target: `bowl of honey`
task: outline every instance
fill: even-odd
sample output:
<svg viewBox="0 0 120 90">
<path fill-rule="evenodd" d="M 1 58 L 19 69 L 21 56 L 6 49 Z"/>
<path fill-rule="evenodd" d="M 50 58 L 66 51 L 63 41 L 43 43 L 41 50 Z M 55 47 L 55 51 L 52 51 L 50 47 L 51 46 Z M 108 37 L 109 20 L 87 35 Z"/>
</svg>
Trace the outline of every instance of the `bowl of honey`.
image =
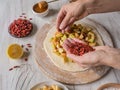
<svg viewBox="0 0 120 90">
<path fill-rule="evenodd" d="M 45 1 L 41 1 L 41 2 L 34 4 L 32 10 L 34 14 L 38 16 L 43 17 L 47 15 L 49 11 L 49 6 L 47 2 Z"/>
</svg>

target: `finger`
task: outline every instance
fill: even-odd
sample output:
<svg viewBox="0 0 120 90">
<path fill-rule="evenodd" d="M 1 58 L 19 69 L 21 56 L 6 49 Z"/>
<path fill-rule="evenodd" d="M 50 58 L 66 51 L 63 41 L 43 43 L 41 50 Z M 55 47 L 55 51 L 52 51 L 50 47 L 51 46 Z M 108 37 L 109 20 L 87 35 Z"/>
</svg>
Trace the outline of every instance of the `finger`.
<svg viewBox="0 0 120 90">
<path fill-rule="evenodd" d="M 65 29 L 66 32 L 70 32 L 71 28 L 70 27 L 74 22 L 76 19 L 73 17 L 72 17 L 69 22 L 67 27 Z"/>
<path fill-rule="evenodd" d="M 76 18 L 72 17 L 69 22 L 69 25 L 73 24 L 76 20 Z"/>
<path fill-rule="evenodd" d="M 92 66 L 97 66 L 101 64 L 100 62 L 101 58 L 100 59 L 99 53 L 95 52 L 89 52 L 91 53 L 87 53 L 82 56 L 78 56 L 70 53 L 67 53 L 67 57 L 71 58 L 73 61 L 77 63 L 81 66 L 81 65 Z"/>
<path fill-rule="evenodd" d="M 70 20 L 71 16 L 68 12 L 67 14 L 62 21 L 59 28 L 62 30 L 64 30 L 68 24 L 69 20 Z"/>
<path fill-rule="evenodd" d="M 91 65 L 89 64 L 88 64 L 85 62 L 83 61 L 85 61 L 83 57 L 82 59 L 82 56 L 77 56 L 73 54 L 69 53 L 67 53 L 67 57 L 71 58 L 73 61 L 77 63 L 81 66 L 86 66 L 87 67 Z"/>
<path fill-rule="evenodd" d="M 75 42 L 86 44 L 85 42 L 76 38 L 75 38 L 71 39 L 72 44 L 73 43 L 77 43 Z"/>
<path fill-rule="evenodd" d="M 80 60 L 81 62 L 82 58 L 83 57 L 79 56 L 69 53 L 68 55 L 67 53 L 67 57 L 71 58 L 72 60 L 76 62 L 81 63 Z"/>
<path fill-rule="evenodd" d="M 84 68 L 89 67 L 91 66 L 87 64 L 81 64 L 80 62 L 74 61 L 75 62 L 80 66 Z"/>
<path fill-rule="evenodd" d="M 82 54 L 82 58 L 85 60 L 83 62 L 83 59 L 81 63 L 86 64 L 90 64 L 93 59 L 96 59 L 93 57 L 96 57 L 95 52 L 89 52 L 87 53 L 83 55 Z"/>
<path fill-rule="evenodd" d="M 66 43 L 62 43 L 64 44 L 62 45 L 64 49 L 68 54 L 69 52 L 69 47 Z"/>
<path fill-rule="evenodd" d="M 82 59 L 81 63 L 87 64 L 90 65 L 91 64 L 93 66 L 99 64 L 100 64 L 100 63 L 102 59 L 103 54 L 104 56 L 104 52 L 101 52 L 101 50 L 96 50 L 98 51 L 89 52 L 83 55 L 82 58 L 85 60 L 83 61 Z"/>
<path fill-rule="evenodd" d="M 70 26 L 67 26 L 64 31 L 69 32 L 70 30 Z"/>
<path fill-rule="evenodd" d="M 87 44 L 87 43 L 83 41 L 76 38 L 73 38 L 73 40 L 80 43 Z"/>
<path fill-rule="evenodd" d="M 67 39 L 63 42 L 65 43 L 71 48 L 72 47 L 72 43 L 68 40 L 70 39 Z"/>
<path fill-rule="evenodd" d="M 69 42 L 73 44 L 76 44 L 76 41 L 72 40 L 74 39 L 68 38 Z"/>
<path fill-rule="evenodd" d="M 71 44 L 68 40 L 67 38 L 63 43 L 64 44 L 66 44 L 70 49 L 72 45 Z"/>
<path fill-rule="evenodd" d="M 64 34 L 65 32 L 65 30 L 59 30 Z"/>
<path fill-rule="evenodd" d="M 59 28 L 61 23 L 63 20 L 65 16 L 64 11 L 63 13 L 63 9 L 62 8 L 58 14 L 56 22 L 57 24 L 57 29 L 60 30 L 60 28 Z"/>
<path fill-rule="evenodd" d="M 84 58 L 83 56 L 79 56 L 72 54 L 67 54 L 68 57 L 72 59 L 76 62 L 80 63 L 81 64 L 87 64 L 87 63 L 90 59 L 88 58 Z M 86 62 L 86 61 L 87 61 L 87 62 Z"/>
<path fill-rule="evenodd" d="M 91 65 L 90 64 L 94 62 L 92 61 L 94 58 L 95 61 L 96 57 L 95 59 L 96 55 L 95 57 L 93 53 L 93 55 L 91 54 L 92 52 L 91 53 L 87 54 L 89 53 L 82 55 L 84 56 L 79 56 L 69 53 L 71 54 L 67 54 L 68 57 L 72 59 L 72 60 L 81 64 Z M 91 59 L 92 59 L 92 60 L 91 60 Z"/>
</svg>

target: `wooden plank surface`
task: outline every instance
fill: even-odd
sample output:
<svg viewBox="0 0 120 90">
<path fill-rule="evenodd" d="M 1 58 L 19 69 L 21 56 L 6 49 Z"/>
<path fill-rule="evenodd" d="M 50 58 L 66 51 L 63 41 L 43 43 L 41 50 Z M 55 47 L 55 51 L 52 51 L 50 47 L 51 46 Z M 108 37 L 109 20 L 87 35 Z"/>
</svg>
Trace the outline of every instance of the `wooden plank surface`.
<svg viewBox="0 0 120 90">
<path fill-rule="evenodd" d="M 29 90 L 31 87 L 40 82 L 48 80 L 52 80 L 48 78 L 38 69 L 38 67 L 35 62 L 34 58 L 32 55 L 30 55 L 28 62 L 18 62 L 12 61 L 7 58 L 5 53 L 7 48 L 9 44 L 13 43 L 17 43 L 22 44 L 31 43 L 34 47 L 34 39 L 35 33 L 33 33 L 31 37 L 26 38 L 22 39 L 18 39 L 11 37 L 8 33 L 8 27 L 11 21 L 12 22 L 16 17 L 17 19 L 22 12 L 28 13 L 26 14 L 28 15 L 26 16 L 34 18 L 32 22 L 36 25 L 37 30 L 43 26 L 45 22 L 46 23 L 50 23 L 50 19 L 51 20 L 56 16 L 57 12 L 63 4 L 67 2 L 67 0 L 60 0 L 59 2 L 55 2 L 50 4 L 50 7 L 52 10 L 48 16 L 43 18 L 38 17 L 34 15 L 33 14 L 31 10 L 32 5 L 41 0 L 0 0 L 0 47 L 1 45 L 0 52 L 0 58 L 1 56 L 0 63 L 0 90 Z M 120 12 L 113 12 L 115 13 L 102 14 L 98 14 L 87 16 L 90 18 L 104 26 L 108 31 L 111 35 L 112 37 L 116 48 L 120 48 Z M 95 90 L 101 85 L 105 83 L 112 82 L 120 83 L 120 72 L 119 70 L 115 70 L 113 69 L 108 75 L 96 82 L 90 84 L 82 85 L 67 85 L 68 88 L 70 88 L 70 90 Z M 8 69 L 13 65 L 17 65 L 15 64 L 26 64 L 22 67 L 14 70 L 10 72 L 9 71 Z M 32 54 L 33 51 L 31 49 L 31 53 Z"/>
</svg>

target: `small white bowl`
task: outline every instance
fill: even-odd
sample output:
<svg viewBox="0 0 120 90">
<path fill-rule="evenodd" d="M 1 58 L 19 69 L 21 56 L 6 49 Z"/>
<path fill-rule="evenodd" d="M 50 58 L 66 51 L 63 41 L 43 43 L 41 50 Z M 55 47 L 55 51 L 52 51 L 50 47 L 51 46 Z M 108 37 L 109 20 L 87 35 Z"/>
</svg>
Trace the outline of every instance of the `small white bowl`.
<svg viewBox="0 0 120 90">
<path fill-rule="evenodd" d="M 35 7 L 38 3 L 37 3 L 35 4 L 34 4 L 32 8 L 32 12 L 36 15 L 42 17 L 46 16 L 49 12 L 49 4 L 47 10 L 43 11 L 45 12 L 40 12 L 40 13 L 35 11 L 34 9 Z"/>
<path fill-rule="evenodd" d="M 34 86 L 29 90 L 37 90 L 35 89 L 40 88 L 44 86 L 45 85 L 49 85 L 47 86 L 52 85 L 57 85 L 63 89 L 64 90 L 69 90 L 66 86 L 58 82 L 52 81 L 47 81 L 39 83 L 38 84 Z"/>
</svg>

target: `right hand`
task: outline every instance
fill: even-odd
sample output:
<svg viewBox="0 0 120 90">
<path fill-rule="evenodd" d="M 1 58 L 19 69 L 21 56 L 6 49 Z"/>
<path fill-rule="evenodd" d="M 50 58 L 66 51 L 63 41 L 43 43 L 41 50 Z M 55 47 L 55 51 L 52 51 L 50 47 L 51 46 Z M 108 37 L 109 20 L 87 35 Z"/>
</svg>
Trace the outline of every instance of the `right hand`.
<svg viewBox="0 0 120 90">
<path fill-rule="evenodd" d="M 88 14 L 86 10 L 86 9 L 85 5 L 87 0 L 78 0 L 78 1 L 67 4 L 62 7 L 58 14 L 57 21 L 57 28 L 59 31 L 63 31 L 63 32 L 68 30 L 71 28 L 69 27 L 72 23 L 73 24 L 74 21 L 81 19 L 87 16 Z"/>
<path fill-rule="evenodd" d="M 79 64 L 80 66 L 85 67 L 97 66 L 101 65 L 105 65 L 110 66 L 117 69 L 120 69 L 120 49 L 116 49 L 108 46 L 98 46 L 94 47 L 95 51 L 89 52 L 81 56 L 79 56 L 75 55 L 70 52 L 70 46 L 74 43 L 76 42 L 83 43 L 85 44 L 86 43 L 77 39 L 66 39 L 64 43 L 63 42 L 63 47 L 65 50 L 67 54 L 67 56 Z"/>
</svg>

